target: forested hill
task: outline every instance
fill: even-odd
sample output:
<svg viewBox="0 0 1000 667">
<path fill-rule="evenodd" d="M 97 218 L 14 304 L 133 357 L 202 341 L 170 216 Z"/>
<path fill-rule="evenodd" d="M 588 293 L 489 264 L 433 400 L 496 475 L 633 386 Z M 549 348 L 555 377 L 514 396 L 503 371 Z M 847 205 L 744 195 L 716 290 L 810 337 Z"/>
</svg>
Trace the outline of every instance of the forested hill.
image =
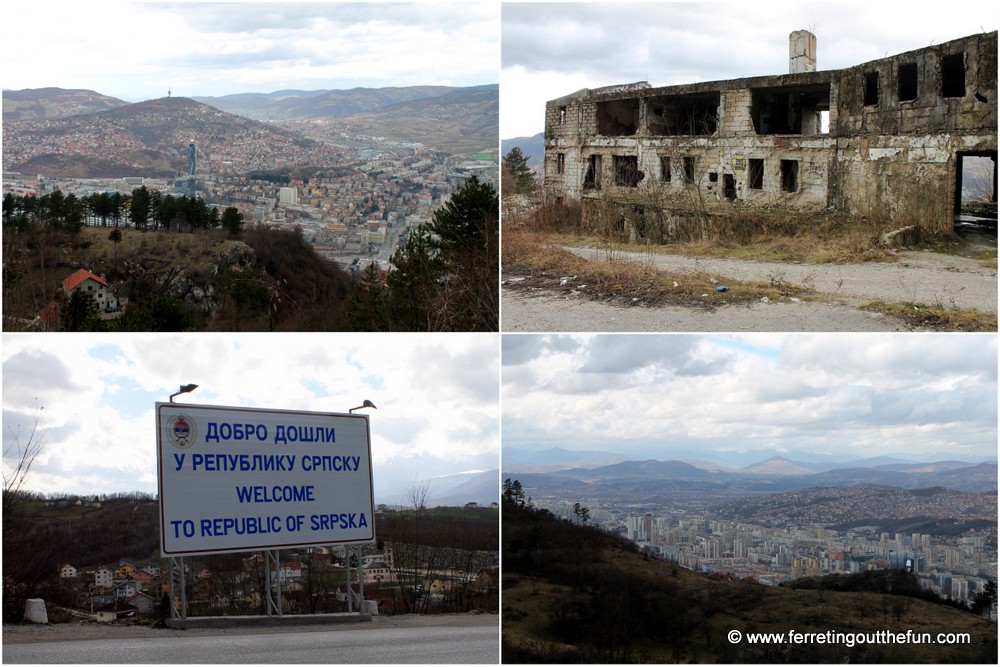
<svg viewBox="0 0 1000 667">
<path fill-rule="evenodd" d="M 995 663 L 997 654 L 997 623 L 967 611 L 921 599 L 870 591 L 796 590 L 759 584 L 751 579 L 736 581 L 695 572 L 645 555 L 631 542 L 592 527 L 575 525 L 543 511 L 537 511 L 506 502 L 503 507 L 502 546 L 502 654 L 504 663 L 584 662 L 823 663 L 840 662 L 863 663 Z M 906 633 L 968 632 L 970 644 L 892 644 L 781 642 L 753 644 L 729 641 L 729 631 L 742 632 L 857 633 L 881 630 Z"/>
</svg>

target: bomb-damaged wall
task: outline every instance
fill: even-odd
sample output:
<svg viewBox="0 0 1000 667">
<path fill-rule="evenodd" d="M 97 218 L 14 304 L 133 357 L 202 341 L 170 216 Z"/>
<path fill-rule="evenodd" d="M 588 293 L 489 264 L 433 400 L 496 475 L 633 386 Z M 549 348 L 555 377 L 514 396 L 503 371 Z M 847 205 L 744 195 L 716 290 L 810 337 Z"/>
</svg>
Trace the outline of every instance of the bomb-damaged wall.
<svg viewBox="0 0 1000 667">
<path fill-rule="evenodd" d="M 578 199 L 614 200 L 710 213 L 731 213 L 735 204 L 767 211 L 813 212 L 833 208 L 849 214 L 899 218 L 935 231 L 951 230 L 957 152 L 996 152 L 996 105 L 982 102 L 996 99 L 996 33 L 963 39 L 844 70 L 764 77 L 653 89 L 644 83 L 599 90 L 585 90 L 547 103 L 545 181 L 546 193 Z M 902 76 L 904 100 L 894 102 L 887 89 L 880 92 L 881 105 L 871 104 L 868 71 L 879 71 L 883 83 Z M 912 92 L 913 70 L 907 63 L 916 62 L 916 93 Z M 964 96 L 954 80 L 964 75 Z M 909 127 L 909 135 L 886 132 Z M 967 65 L 960 74 L 957 53 Z"/>
<path fill-rule="evenodd" d="M 649 203 L 668 208 L 697 208 L 701 211 L 726 213 L 737 200 L 755 205 L 805 211 L 829 207 L 829 182 L 834 142 L 824 129 L 819 110 L 827 111 L 837 94 L 829 73 L 776 76 L 654 89 L 636 83 L 612 92 L 585 90 L 547 104 L 545 186 L 551 194 L 579 199 L 611 199 Z M 778 134 L 778 129 L 795 134 Z"/>
<path fill-rule="evenodd" d="M 958 188 L 961 155 L 993 157 L 995 199 L 997 136 L 997 32 L 965 38 L 856 66 L 841 72 L 840 89 L 851 93 L 841 96 L 838 112 L 837 157 L 833 173 L 833 204 L 837 209 L 860 215 L 886 218 L 900 224 L 916 224 L 930 233 L 947 233 L 953 229 L 953 216 L 962 200 Z"/>
</svg>

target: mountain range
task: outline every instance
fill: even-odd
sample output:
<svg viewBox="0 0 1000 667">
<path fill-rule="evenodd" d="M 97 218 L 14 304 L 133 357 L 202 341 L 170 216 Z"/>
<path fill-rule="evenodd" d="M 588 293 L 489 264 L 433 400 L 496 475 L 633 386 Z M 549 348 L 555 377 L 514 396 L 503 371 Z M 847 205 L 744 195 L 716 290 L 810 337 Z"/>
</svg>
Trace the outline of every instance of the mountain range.
<svg viewBox="0 0 1000 667">
<path fill-rule="evenodd" d="M 197 97 L 191 98 L 226 112 L 262 121 L 308 120 L 326 118 L 341 118 L 383 111 L 394 107 L 399 110 L 431 106 L 447 106 L 451 104 L 467 104 L 479 97 L 498 99 L 498 85 L 491 85 L 460 88 L 443 86 L 418 86 L 378 88 L 355 88 L 347 90 L 320 90 L 314 91 L 286 90 L 265 94 L 257 93 L 237 94 L 218 97 Z"/>
<path fill-rule="evenodd" d="M 331 166 L 328 142 L 311 139 L 324 136 L 333 122 L 353 133 L 421 144 L 451 154 L 482 151 L 495 153 L 498 146 L 498 85 L 459 88 L 427 86 L 339 91 L 292 91 L 194 99 L 173 97 L 130 103 L 87 90 L 50 88 L 3 91 L 4 169 L 29 174 L 41 173 L 69 177 L 117 177 L 133 175 L 171 177 L 185 172 L 187 143 L 194 141 L 201 153 L 215 155 L 237 173 L 281 164 L 285 169 Z"/>
<path fill-rule="evenodd" d="M 499 503 L 500 498 L 499 487 L 499 469 L 495 469 L 484 472 L 464 473 L 431 479 L 431 493 L 428 504 L 432 506 L 456 506 L 460 507 L 470 502 L 475 502 L 482 506 L 487 506 L 492 503 Z"/>
<path fill-rule="evenodd" d="M 500 501 L 499 469 L 449 474 L 418 481 L 399 477 L 393 477 L 391 473 L 379 476 L 376 480 L 375 496 L 378 503 L 384 503 L 391 506 L 409 506 L 413 503 L 414 484 L 426 485 L 426 497 L 423 501 L 427 507 L 452 506 L 461 507 L 472 501 L 484 507 Z"/>
<path fill-rule="evenodd" d="M 49 88 L 14 90 L 2 90 L 2 111 L 4 124 L 16 121 L 32 121 L 61 118 L 70 116 L 104 111 L 127 105 L 128 102 L 89 90 L 77 89 Z"/>
<path fill-rule="evenodd" d="M 885 457 L 837 462 L 803 462 L 776 455 L 735 469 L 699 461 L 667 460 L 630 460 L 609 452 L 573 452 L 562 448 L 533 452 L 505 447 L 503 477 L 517 476 L 525 487 L 573 489 L 577 494 L 598 488 L 618 487 L 653 491 L 672 482 L 687 485 L 693 483 L 720 493 L 751 493 L 789 491 L 813 487 L 876 484 L 911 489 L 939 486 L 965 492 L 988 492 L 997 490 L 997 465 L 996 461 L 979 463 L 951 460 L 920 462 Z"/>
</svg>

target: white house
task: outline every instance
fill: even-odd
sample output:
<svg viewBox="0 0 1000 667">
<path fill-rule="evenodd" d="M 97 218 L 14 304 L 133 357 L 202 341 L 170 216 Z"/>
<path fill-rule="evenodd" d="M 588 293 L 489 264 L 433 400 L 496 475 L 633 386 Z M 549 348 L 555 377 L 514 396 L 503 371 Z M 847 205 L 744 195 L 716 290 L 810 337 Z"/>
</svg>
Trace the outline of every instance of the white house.
<svg viewBox="0 0 1000 667">
<path fill-rule="evenodd" d="M 74 578 L 78 576 L 78 570 L 70 564 L 64 564 L 60 570 L 60 578 Z"/>
<path fill-rule="evenodd" d="M 373 561 L 364 563 L 364 580 L 366 584 L 388 583 L 396 581 L 395 575 L 387 563 L 383 561 Z"/>
<path fill-rule="evenodd" d="M 119 619 L 130 618 L 135 618 L 139 610 L 135 606 L 121 602 L 116 603 L 112 603 L 95 611 L 95 619 L 99 622 L 111 622 Z"/>
<path fill-rule="evenodd" d="M 102 566 L 95 573 L 95 586 L 107 589 L 113 587 L 113 578 L 114 574 L 113 571 L 106 567 Z"/>
<path fill-rule="evenodd" d="M 101 277 L 81 268 L 63 281 L 62 285 L 67 297 L 71 297 L 74 293 L 79 291 L 89 296 L 95 300 L 100 310 L 107 312 L 112 312 L 118 309 L 118 301 L 107 282 Z"/>
<path fill-rule="evenodd" d="M 120 599 L 126 599 L 131 597 L 140 591 L 139 590 L 137 584 L 132 581 L 125 581 L 118 585 L 115 590 L 116 597 Z"/>
<path fill-rule="evenodd" d="M 281 563 L 278 571 L 281 583 L 295 581 L 302 577 L 302 569 L 301 562 L 297 561 L 287 561 Z"/>
</svg>

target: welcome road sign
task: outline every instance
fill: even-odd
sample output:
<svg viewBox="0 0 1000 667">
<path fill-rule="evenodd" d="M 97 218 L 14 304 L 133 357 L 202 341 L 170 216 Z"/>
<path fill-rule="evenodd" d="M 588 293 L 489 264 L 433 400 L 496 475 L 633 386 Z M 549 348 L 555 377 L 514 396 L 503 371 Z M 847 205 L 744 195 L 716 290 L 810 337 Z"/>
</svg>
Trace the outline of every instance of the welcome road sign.
<svg viewBox="0 0 1000 667">
<path fill-rule="evenodd" d="M 161 553 L 164 557 L 374 541 L 374 511 L 369 422 L 367 415 L 156 403 L 159 496 L 161 517 Z"/>
</svg>

